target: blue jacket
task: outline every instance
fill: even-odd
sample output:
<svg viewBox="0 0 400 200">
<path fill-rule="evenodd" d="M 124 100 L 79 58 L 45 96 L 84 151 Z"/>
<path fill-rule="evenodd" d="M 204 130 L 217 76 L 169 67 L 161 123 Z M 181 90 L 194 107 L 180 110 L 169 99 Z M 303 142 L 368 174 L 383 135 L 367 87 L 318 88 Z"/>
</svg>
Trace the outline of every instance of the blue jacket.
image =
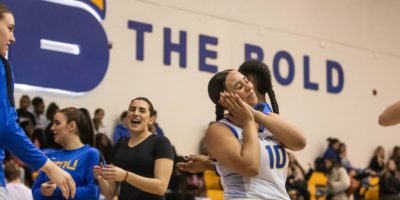
<svg viewBox="0 0 400 200">
<path fill-rule="evenodd" d="M 17 121 L 17 113 L 15 107 L 13 92 L 14 89 L 13 86 L 14 85 L 12 71 L 11 67 L 9 63 L 4 57 L 0 56 L 0 156 L 1 162 L 4 158 L 4 148 L 6 148 L 14 154 L 34 170 L 38 170 L 44 165 L 47 160 L 47 158 L 39 149 L 34 146 L 24 132 L 22 128 L 18 125 Z M 2 165 L 0 165 L 0 186 L 5 186 L 4 171 Z"/>
</svg>

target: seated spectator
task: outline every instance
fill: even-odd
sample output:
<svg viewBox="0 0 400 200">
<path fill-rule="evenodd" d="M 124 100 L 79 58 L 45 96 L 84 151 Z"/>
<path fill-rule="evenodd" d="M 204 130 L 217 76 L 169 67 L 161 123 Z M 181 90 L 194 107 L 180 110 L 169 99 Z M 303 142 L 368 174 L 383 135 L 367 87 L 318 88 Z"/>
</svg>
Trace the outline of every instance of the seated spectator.
<svg viewBox="0 0 400 200">
<path fill-rule="evenodd" d="M 381 200 L 400 200 L 400 177 L 399 173 L 396 169 L 396 164 L 394 160 L 390 158 L 387 162 L 386 166 L 382 173 L 380 177 L 379 186 L 379 195 Z"/>
<path fill-rule="evenodd" d="M 29 96 L 25 95 L 22 95 L 20 99 L 20 102 L 19 109 L 17 109 L 18 119 L 18 123 L 20 123 L 24 121 L 30 121 L 34 126 L 36 125 L 35 118 L 35 117 L 28 109 L 30 105 L 30 100 Z"/>
<path fill-rule="evenodd" d="M 116 126 L 113 135 L 113 144 L 117 144 L 120 138 L 129 138 L 130 136 L 129 127 L 128 129 L 129 124 L 129 120 L 127 117 L 127 111 L 123 111 L 120 117 L 120 121 Z"/>
<path fill-rule="evenodd" d="M 31 191 L 32 190 L 22 183 L 20 178 L 21 170 L 14 162 L 10 161 L 4 164 L 4 171 L 7 182 L 6 186 L 8 193 L 8 199 L 11 200 L 31 200 L 33 199 Z"/>
<path fill-rule="evenodd" d="M 35 130 L 35 128 L 33 124 L 29 119 L 28 121 L 24 121 L 20 123 L 20 126 L 24 131 L 28 138 L 32 140 L 33 134 Z"/>
<path fill-rule="evenodd" d="M 323 161 L 325 162 L 325 167 L 327 171 L 327 180 L 328 178 L 327 187 L 327 200 L 331 199 L 338 200 L 346 200 L 351 199 L 347 196 L 346 192 L 347 190 L 350 186 L 350 178 L 345 168 L 340 165 L 334 158 L 327 158 Z"/>
<path fill-rule="evenodd" d="M 329 138 L 327 139 L 328 143 L 328 147 L 324 153 L 323 156 L 324 159 L 329 158 L 334 158 L 336 162 L 337 163 L 338 163 L 342 160 L 340 158 L 339 149 L 340 141 L 338 139 L 334 138 Z"/>
<path fill-rule="evenodd" d="M 105 113 L 103 109 L 99 108 L 97 108 L 94 113 L 93 122 L 94 127 L 95 131 L 95 134 L 101 133 L 106 134 L 106 126 L 103 122 L 104 117 Z"/>
<path fill-rule="evenodd" d="M 286 188 L 289 194 L 291 194 L 297 198 L 295 199 L 309 199 L 309 193 L 307 190 L 307 183 L 305 179 L 305 172 L 303 168 L 300 165 L 292 153 L 289 153 L 289 162 L 287 174 Z"/>
<path fill-rule="evenodd" d="M 395 146 L 393 149 L 392 155 L 391 155 L 390 159 L 393 159 L 395 161 L 397 168 L 398 171 L 400 171 L 400 146 Z"/>
<path fill-rule="evenodd" d="M 353 167 L 350 161 L 347 156 L 347 148 L 345 144 L 346 143 L 340 142 L 339 147 L 339 153 L 341 161 L 342 166 L 348 171 L 352 170 L 353 168 Z"/>
<path fill-rule="evenodd" d="M 33 114 L 35 117 L 36 126 L 35 127 L 36 129 L 40 129 L 45 130 L 45 129 L 49 123 L 49 122 L 44 115 L 45 107 L 45 105 L 43 99 L 40 97 L 36 97 L 32 99 L 33 110 Z"/>
<path fill-rule="evenodd" d="M 374 176 L 374 174 L 379 176 L 381 172 L 384 168 L 385 163 L 384 165 L 385 153 L 384 149 L 382 146 L 378 146 L 374 153 L 374 155 L 371 160 L 369 164 L 368 168 L 371 172 Z"/>
</svg>

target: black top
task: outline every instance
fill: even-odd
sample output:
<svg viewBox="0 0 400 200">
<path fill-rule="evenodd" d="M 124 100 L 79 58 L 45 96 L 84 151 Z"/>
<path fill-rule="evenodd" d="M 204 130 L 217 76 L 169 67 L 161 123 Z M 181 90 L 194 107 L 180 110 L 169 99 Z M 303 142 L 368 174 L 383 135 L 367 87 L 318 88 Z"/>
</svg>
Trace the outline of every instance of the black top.
<svg viewBox="0 0 400 200">
<path fill-rule="evenodd" d="M 400 181 L 398 177 L 393 173 L 389 173 L 388 175 L 383 175 L 380 177 L 379 186 L 379 194 L 381 197 L 387 195 L 397 195 L 397 197 L 400 193 Z"/>
<path fill-rule="evenodd" d="M 384 163 L 380 164 L 378 161 L 378 159 L 375 155 L 371 160 L 368 168 L 375 171 L 375 172 L 379 172 L 380 173 L 384 168 Z"/>
<path fill-rule="evenodd" d="M 133 147 L 128 146 L 128 140 L 122 141 L 115 155 L 114 164 L 122 169 L 127 170 L 141 176 L 152 178 L 154 178 L 155 159 L 166 158 L 173 160 L 174 158 L 173 150 L 169 141 L 166 137 L 158 135 L 152 134 L 141 143 Z M 126 182 L 121 182 L 121 188 L 119 196 L 119 199 L 124 200 L 161 200 L 165 199 L 164 196 L 160 196 L 148 193 L 141 190 Z"/>
</svg>

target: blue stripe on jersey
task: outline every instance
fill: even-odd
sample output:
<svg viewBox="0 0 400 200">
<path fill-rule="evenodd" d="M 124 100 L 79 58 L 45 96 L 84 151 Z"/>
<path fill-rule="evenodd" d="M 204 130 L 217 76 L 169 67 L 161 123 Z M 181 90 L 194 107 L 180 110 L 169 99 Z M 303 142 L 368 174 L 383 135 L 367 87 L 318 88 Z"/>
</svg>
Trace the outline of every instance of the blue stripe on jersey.
<svg viewBox="0 0 400 200">
<path fill-rule="evenodd" d="M 237 139 L 239 139 L 238 134 L 235 128 L 228 124 L 223 122 L 219 122 L 227 126 L 233 133 Z"/>
</svg>

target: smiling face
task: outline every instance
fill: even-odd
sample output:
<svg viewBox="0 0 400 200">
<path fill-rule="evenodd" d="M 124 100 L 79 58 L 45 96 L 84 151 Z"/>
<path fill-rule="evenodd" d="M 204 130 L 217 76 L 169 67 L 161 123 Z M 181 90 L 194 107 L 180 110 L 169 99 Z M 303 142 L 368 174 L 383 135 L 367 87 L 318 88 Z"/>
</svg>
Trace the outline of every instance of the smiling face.
<svg viewBox="0 0 400 200">
<path fill-rule="evenodd" d="M 0 21 L 0 55 L 4 57 L 6 56 L 8 50 L 10 45 L 16 41 L 14 34 L 14 30 L 15 24 L 13 15 L 10 13 L 2 13 L 3 18 Z"/>
<path fill-rule="evenodd" d="M 59 112 L 57 112 L 54 117 L 54 122 L 52 126 L 51 125 L 51 130 L 53 133 L 55 142 L 63 146 L 65 146 L 65 143 L 69 140 L 67 139 L 76 132 L 76 123 L 74 122 L 67 122 L 67 118 L 63 113 Z"/>
<path fill-rule="evenodd" d="M 255 94 L 253 84 L 243 75 L 240 72 L 236 71 L 230 71 L 226 77 L 225 86 L 227 92 L 231 93 L 231 92 L 235 93 L 243 100 L 247 103 L 252 106 L 255 106 L 258 102 L 258 100 Z"/>
<path fill-rule="evenodd" d="M 150 104 L 143 100 L 137 99 L 132 101 L 129 107 L 128 112 L 127 118 L 129 119 L 129 128 L 132 133 L 141 133 L 149 131 L 149 126 L 151 126 L 154 122 L 154 118 L 155 117 L 151 116 L 151 111 Z"/>
</svg>

